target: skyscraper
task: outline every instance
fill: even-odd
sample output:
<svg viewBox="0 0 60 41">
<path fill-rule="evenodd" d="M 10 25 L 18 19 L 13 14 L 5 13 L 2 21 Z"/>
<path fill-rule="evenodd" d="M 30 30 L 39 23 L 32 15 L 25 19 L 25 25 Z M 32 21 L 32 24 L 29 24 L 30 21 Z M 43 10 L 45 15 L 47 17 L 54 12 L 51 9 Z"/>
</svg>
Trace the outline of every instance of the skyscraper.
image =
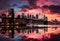
<svg viewBox="0 0 60 41">
<path fill-rule="evenodd" d="M 10 9 L 9 12 L 8 20 L 10 21 L 8 21 L 10 25 L 9 24 L 10 34 L 13 39 L 14 35 L 14 9 Z"/>
<path fill-rule="evenodd" d="M 36 14 L 36 18 L 38 19 L 38 14 Z"/>
<path fill-rule="evenodd" d="M 5 24 L 6 20 L 6 14 L 2 14 L 2 22 L 4 22 Z"/>
<path fill-rule="evenodd" d="M 46 27 L 44 29 L 45 32 L 48 31 L 47 24 L 48 26 L 48 20 L 46 16 L 44 14 L 44 25 L 46 25 Z"/>
</svg>

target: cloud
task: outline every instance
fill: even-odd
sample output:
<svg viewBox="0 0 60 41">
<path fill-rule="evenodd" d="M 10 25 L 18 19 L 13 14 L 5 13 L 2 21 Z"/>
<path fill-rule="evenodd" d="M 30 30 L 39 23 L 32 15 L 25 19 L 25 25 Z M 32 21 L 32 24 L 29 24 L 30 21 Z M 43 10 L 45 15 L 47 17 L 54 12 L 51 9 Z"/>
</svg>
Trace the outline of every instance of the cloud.
<svg viewBox="0 0 60 41">
<path fill-rule="evenodd" d="M 11 7 L 11 5 L 13 5 L 13 7 L 18 6 L 19 4 L 17 4 L 17 3 L 20 3 L 20 6 L 22 5 L 23 6 L 23 4 L 28 4 L 27 6 L 28 6 L 27 8 L 29 7 L 29 8 L 38 8 L 38 6 L 43 6 L 43 5 L 60 5 L 60 0 L 17 0 L 17 1 L 16 0 L 0 0 L 0 10 L 8 8 L 8 7 Z M 16 3 L 16 4 L 15 4 Z M 30 6 L 30 7 L 29 6 Z"/>
<path fill-rule="evenodd" d="M 37 0 L 28 0 L 28 1 L 31 7 L 32 6 L 34 8 L 38 7 L 36 5 Z"/>
<path fill-rule="evenodd" d="M 43 7 L 44 9 L 48 9 L 53 13 L 58 13 L 59 15 L 60 11 L 60 6 L 58 5 L 49 5 L 51 6 L 44 5 Z"/>
<path fill-rule="evenodd" d="M 10 0 L 0 0 L 0 10 L 5 9 L 9 7 L 10 7 L 9 2 L 12 0 L 8 1 Z"/>
</svg>

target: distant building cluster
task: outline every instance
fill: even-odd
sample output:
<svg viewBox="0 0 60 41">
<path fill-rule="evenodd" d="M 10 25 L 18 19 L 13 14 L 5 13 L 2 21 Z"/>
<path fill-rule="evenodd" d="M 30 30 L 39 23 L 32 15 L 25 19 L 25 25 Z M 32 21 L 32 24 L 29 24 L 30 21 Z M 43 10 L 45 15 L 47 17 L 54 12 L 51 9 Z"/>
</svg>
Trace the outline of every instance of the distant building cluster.
<svg viewBox="0 0 60 41">
<path fill-rule="evenodd" d="M 27 14 L 27 17 L 23 12 L 22 15 L 18 15 L 16 18 L 14 15 L 14 9 L 10 9 L 12 10 L 9 10 L 9 14 L 8 15 L 4 14 L 3 13 L 0 17 L 0 31 L 3 33 L 9 32 L 11 37 L 14 37 L 14 30 L 18 30 L 18 32 L 22 29 L 23 32 L 25 28 L 26 29 L 31 29 L 31 27 L 32 26 L 32 29 L 34 29 L 34 25 L 33 27 L 34 23 L 36 25 L 40 24 L 44 25 L 48 25 L 48 22 L 46 21 L 48 21 L 46 16 L 44 14 L 44 20 L 42 19 L 37 18 L 40 16 L 37 14 L 36 15 L 36 16 L 29 14 L 31 15 Z M 27 24 L 31 25 L 30 27 L 28 27 L 25 25 L 29 25 Z M 36 27 L 37 29 L 38 27 L 39 26 Z M 38 28 L 37 30 L 38 33 Z M 31 32 L 30 30 L 29 32 Z M 2 29 L 2 30 L 1 31 L 1 29 Z"/>
<path fill-rule="evenodd" d="M 52 20 L 52 22 L 47 20 L 49 19 L 44 15 L 44 18 L 43 19 L 39 19 L 39 14 L 36 14 L 36 16 L 29 14 L 25 15 L 23 12 L 21 15 L 17 15 L 17 17 L 14 16 L 14 9 L 10 9 L 9 11 L 8 9 L 9 13 L 8 15 L 4 14 L 3 13 L 0 17 L 0 33 L 5 34 L 6 32 L 10 34 L 8 35 L 13 38 L 14 36 L 14 31 L 17 30 L 19 32 L 25 33 L 27 29 L 28 31 L 27 32 L 30 33 L 36 31 L 36 33 L 39 33 L 39 30 L 37 29 L 43 28 L 36 25 L 44 25 L 55 24 L 59 24 L 57 20 L 55 19 L 56 20 Z M 44 27 L 44 32 L 48 30 L 47 27 Z"/>
</svg>

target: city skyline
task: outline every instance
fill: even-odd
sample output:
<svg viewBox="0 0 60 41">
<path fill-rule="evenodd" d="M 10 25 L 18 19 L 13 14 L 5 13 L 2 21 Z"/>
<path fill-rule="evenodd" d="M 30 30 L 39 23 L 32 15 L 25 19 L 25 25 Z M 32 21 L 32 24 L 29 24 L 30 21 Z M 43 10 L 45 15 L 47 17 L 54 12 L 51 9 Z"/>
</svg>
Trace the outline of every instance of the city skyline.
<svg viewBox="0 0 60 41">
<path fill-rule="evenodd" d="M 60 0 L 0 0 L 0 41 L 60 41 Z"/>
<path fill-rule="evenodd" d="M 26 13 L 26 12 L 18 12 L 16 11 L 14 12 L 15 13 L 15 18 L 17 15 L 20 15 L 23 13 L 27 16 L 29 14 L 29 15 L 33 15 L 36 16 L 36 14 L 38 14 L 40 19 L 43 19 L 44 15 L 46 15 L 48 17 L 48 21 L 51 21 L 56 19 L 57 21 L 60 21 L 59 17 L 60 18 L 60 15 L 55 14 L 55 15 L 50 15 L 50 14 L 41 14 L 41 13 Z M 1 14 L 5 14 L 8 15 L 9 12 L 8 12 L 8 10 L 5 11 L 5 10 L 0 12 L 0 16 Z M 52 16 L 54 17 L 52 18 Z M 48 16 L 49 16 L 49 17 Z"/>
<path fill-rule="evenodd" d="M 1 20 L 0 24 L 0 28 L 1 34 L 9 33 L 9 36 L 12 38 L 14 38 L 14 31 L 17 30 L 20 34 L 20 31 L 21 29 L 23 34 L 26 29 L 28 30 L 28 33 L 30 33 L 34 31 L 35 29 L 37 34 L 38 33 L 38 29 L 40 29 L 40 27 L 36 26 L 33 25 L 39 25 L 37 24 L 41 25 L 40 24 L 44 25 L 48 25 L 48 21 L 46 16 L 44 14 L 44 19 L 43 20 L 38 18 L 39 17 L 37 13 L 36 16 L 32 15 L 29 15 L 29 13 L 26 17 L 24 13 L 23 12 L 21 16 L 19 15 L 16 17 L 14 17 L 14 9 L 13 8 L 9 10 L 8 9 L 9 13 L 8 15 L 4 14 L 2 14 L 0 18 Z M 47 31 L 47 27 L 44 26 L 43 29 L 44 27 L 44 32 Z M 31 24 L 34 26 L 29 27 L 31 26 L 26 26 Z M 32 28 L 31 29 L 31 27 L 32 27 Z"/>
<path fill-rule="evenodd" d="M 0 9 L 0 13 L 7 13 L 7 11 L 1 12 L 1 10 L 11 9 L 9 8 L 13 7 L 14 9 L 16 14 L 19 14 L 24 12 L 26 14 L 30 13 L 34 14 L 34 15 L 38 13 L 39 15 L 39 13 L 43 15 L 45 14 L 48 18 L 49 22 L 50 21 L 53 19 L 58 19 L 56 20 L 60 21 L 60 0 L 56 1 L 58 0 L 9 0 L 11 1 L 7 0 L 6 2 L 3 0 L 1 0 L 0 6 L 1 5 Z"/>
</svg>

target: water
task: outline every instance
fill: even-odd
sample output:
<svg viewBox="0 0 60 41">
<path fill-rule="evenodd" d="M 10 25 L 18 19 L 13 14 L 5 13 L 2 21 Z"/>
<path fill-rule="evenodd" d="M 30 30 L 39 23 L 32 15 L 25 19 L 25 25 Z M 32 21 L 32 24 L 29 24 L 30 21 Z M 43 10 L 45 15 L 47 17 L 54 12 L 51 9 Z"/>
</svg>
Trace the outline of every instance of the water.
<svg viewBox="0 0 60 41">
<path fill-rule="evenodd" d="M 14 38 L 11 39 L 12 41 L 18 41 L 21 40 L 21 41 L 24 41 L 24 36 L 26 36 L 25 38 L 29 39 L 28 38 L 33 38 L 33 39 L 42 39 L 44 34 L 46 38 L 47 37 L 50 38 L 50 36 L 49 36 L 50 34 L 49 33 L 57 34 L 60 33 L 60 26 L 57 26 L 55 27 L 55 26 L 53 27 L 53 26 L 50 27 L 49 25 L 47 28 L 43 28 L 42 26 L 41 28 L 35 28 L 33 29 L 31 28 L 31 29 L 22 29 L 17 31 L 17 30 L 14 30 Z M 5 34 L 2 34 L 0 33 L 0 36 L 4 37 L 4 38 L 11 38 L 9 37 L 9 34 L 7 30 Z M 11 32 L 11 31 L 10 32 Z M 49 36 L 49 37 L 48 36 Z"/>
</svg>

